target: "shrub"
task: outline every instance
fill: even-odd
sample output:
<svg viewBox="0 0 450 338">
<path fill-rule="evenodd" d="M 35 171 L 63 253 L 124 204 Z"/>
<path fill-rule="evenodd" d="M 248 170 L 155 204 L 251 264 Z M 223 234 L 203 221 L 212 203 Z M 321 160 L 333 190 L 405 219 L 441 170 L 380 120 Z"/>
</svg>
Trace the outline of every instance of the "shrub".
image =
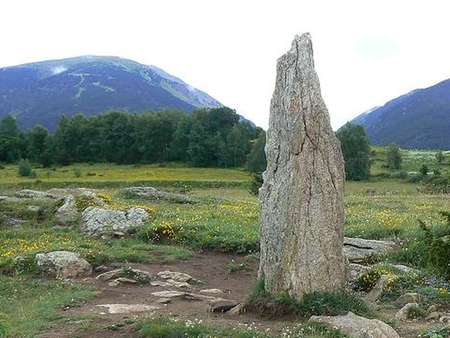
<svg viewBox="0 0 450 338">
<path fill-rule="evenodd" d="M 31 177 L 33 173 L 33 171 L 30 163 L 29 160 L 25 159 L 21 159 L 18 164 L 18 174 L 23 177 Z"/>
<path fill-rule="evenodd" d="M 423 164 L 420 169 L 421 170 L 419 170 L 422 175 L 425 176 L 428 174 L 429 170 L 428 166 L 427 166 L 424 164 Z"/>
<path fill-rule="evenodd" d="M 329 315 L 334 316 L 339 315 L 343 315 L 350 311 L 363 316 L 371 316 L 371 311 L 365 302 L 355 294 L 349 291 L 343 290 L 332 292 L 315 292 L 304 295 L 302 299 L 298 300 L 285 293 L 281 293 L 277 295 L 272 295 L 266 292 L 263 280 L 259 280 L 247 303 L 246 308 L 248 310 L 273 317 L 277 317 L 285 315 L 295 315 L 302 318 L 307 318 L 313 315 Z"/>
<path fill-rule="evenodd" d="M 426 311 L 419 306 L 418 305 L 414 305 L 414 306 L 409 307 L 407 311 L 407 318 L 410 319 L 421 318 L 425 317 L 426 313 Z"/>
<path fill-rule="evenodd" d="M 426 268 L 450 280 L 450 221 L 449 212 L 441 212 L 441 215 L 446 218 L 447 224 L 438 224 L 433 226 L 429 226 L 419 220 L 419 226 L 420 230 L 416 237 L 406 242 L 399 251 L 391 254 L 391 258 L 421 268 Z"/>
<path fill-rule="evenodd" d="M 74 168 L 74 176 L 77 178 L 81 177 L 82 173 L 80 168 Z"/>
<path fill-rule="evenodd" d="M 387 147 L 386 153 L 387 159 L 387 167 L 391 169 L 400 169 L 402 160 L 399 147 L 394 144 L 392 144 Z"/>
<path fill-rule="evenodd" d="M 263 178 L 262 173 L 253 173 L 252 175 L 252 179 L 250 184 L 250 188 L 249 189 L 250 193 L 257 196 L 259 192 L 259 190 L 263 183 Z"/>
</svg>

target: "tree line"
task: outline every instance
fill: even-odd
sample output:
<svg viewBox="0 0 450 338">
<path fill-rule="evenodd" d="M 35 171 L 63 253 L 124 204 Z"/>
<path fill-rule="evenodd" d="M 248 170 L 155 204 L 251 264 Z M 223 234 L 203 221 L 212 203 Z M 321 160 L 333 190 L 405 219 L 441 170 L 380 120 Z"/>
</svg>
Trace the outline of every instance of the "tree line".
<svg viewBox="0 0 450 338">
<path fill-rule="evenodd" d="M 260 155 L 261 141 L 265 136 L 263 130 L 242 119 L 234 110 L 224 107 L 214 109 L 203 109 L 195 111 L 191 115 L 177 111 L 151 112 L 140 114 L 132 114 L 120 112 L 112 112 L 90 117 L 80 114 L 71 117 L 63 116 L 54 132 L 50 133 L 47 129 L 39 125 L 25 131 L 19 130 L 14 116 L 7 116 L 0 121 L 0 162 L 11 163 L 24 158 L 47 167 L 54 164 L 65 165 L 78 162 L 110 162 L 122 164 L 143 163 L 157 163 L 169 161 L 180 161 L 196 166 L 239 167 L 246 165 L 248 158 L 250 163 L 259 162 L 256 157 Z"/>
</svg>

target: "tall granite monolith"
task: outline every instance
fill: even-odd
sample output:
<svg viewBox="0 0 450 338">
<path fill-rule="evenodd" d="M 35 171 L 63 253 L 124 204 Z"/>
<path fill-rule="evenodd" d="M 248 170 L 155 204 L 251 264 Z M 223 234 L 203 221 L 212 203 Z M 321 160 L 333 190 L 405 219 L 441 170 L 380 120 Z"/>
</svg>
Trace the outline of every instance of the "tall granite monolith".
<svg viewBox="0 0 450 338">
<path fill-rule="evenodd" d="M 345 282 L 345 263 L 343 253 L 343 231 L 344 219 L 343 190 L 345 178 L 343 157 L 339 143 L 331 127 L 328 111 L 321 95 L 319 80 L 314 67 L 313 52 L 310 34 L 295 37 L 290 50 L 278 60 L 275 90 L 271 102 L 270 119 L 266 146 L 267 168 L 264 174 L 264 183 L 260 190 L 261 212 L 261 253 L 259 273 L 259 279 L 264 280 L 266 291 L 273 293 L 285 292 L 298 299 L 314 291 L 331 292 L 343 287 Z"/>
</svg>

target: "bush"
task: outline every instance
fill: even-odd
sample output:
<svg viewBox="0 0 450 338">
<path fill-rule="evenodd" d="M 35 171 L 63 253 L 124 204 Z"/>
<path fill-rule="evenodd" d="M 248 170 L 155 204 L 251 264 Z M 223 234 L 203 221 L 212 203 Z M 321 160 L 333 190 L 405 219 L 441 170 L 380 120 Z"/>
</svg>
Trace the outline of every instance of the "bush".
<svg viewBox="0 0 450 338">
<path fill-rule="evenodd" d="M 419 220 L 420 231 L 416 237 L 406 242 L 399 251 L 389 255 L 395 260 L 402 262 L 421 268 L 425 268 L 450 280 L 450 221 L 449 212 L 441 212 L 442 216 L 446 218 L 447 224 L 439 224 L 432 226 L 428 226 L 423 222 Z"/>
<path fill-rule="evenodd" d="M 18 164 L 18 174 L 23 177 L 30 177 L 33 175 L 33 171 L 30 162 L 29 163 L 28 159 L 21 159 Z"/>
<path fill-rule="evenodd" d="M 252 195 L 254 195 L 258 196 L 259 190 L 263 183 L 263 178 L 262 173 L 253 173 L 252 175 L 252 179 L 251 181 L 249 190 Z"/>
<path fill-rule="evenodd" d="M 422 318 L 425 317 L 426 313 L 426 311 L 420 307 L 415 305 L 416 306 L 410 306 L 412 307 L 408 308 L 407 314 L 407 318 L 410 319 Z"/>
<path fill-rule="evenodd" d="M 427 167 L 424 163 L 419 170 L 420 172 L 423 176 L 427 176 L 429 171 L 428 165 Z"/>
<path fill-rule="evenodd" d="M 82 173 L 80 168 L 74 168 L 74 176 L 77 178 L 81 177 Z"/>
</svg>

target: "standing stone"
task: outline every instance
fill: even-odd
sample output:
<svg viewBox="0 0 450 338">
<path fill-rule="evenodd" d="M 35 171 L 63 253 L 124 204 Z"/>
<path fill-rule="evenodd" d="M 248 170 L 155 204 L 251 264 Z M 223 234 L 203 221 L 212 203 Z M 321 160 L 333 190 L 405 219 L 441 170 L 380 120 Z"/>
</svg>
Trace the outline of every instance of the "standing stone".
<svg viewBox="0 0 450 338">
<path fill-rule="evenodd" d="M 343 253 L 343 226 L 344 222 L 343 189 L 345 179 L 343 158 L 339 143 L 331 127 L 328 112 L 321 95 L 318 77 L 314 69 L 312 42 L 309 34 L 295 37 L 290 50 L 278 60 L 276 84 L 272 100 L 266 148 L 267 162 L 267 169 L 264 174 L 264 183 L 260 191 L 261 209 L 261 255 L 259 273 L 259 279 L 264 280 L 266 291 L 271 293 L 288 292 L 292 297 L 301 298 L 304 294 L 316 291 L 333 291 L 345 286 L 345 263 Z"/>
</svg>

